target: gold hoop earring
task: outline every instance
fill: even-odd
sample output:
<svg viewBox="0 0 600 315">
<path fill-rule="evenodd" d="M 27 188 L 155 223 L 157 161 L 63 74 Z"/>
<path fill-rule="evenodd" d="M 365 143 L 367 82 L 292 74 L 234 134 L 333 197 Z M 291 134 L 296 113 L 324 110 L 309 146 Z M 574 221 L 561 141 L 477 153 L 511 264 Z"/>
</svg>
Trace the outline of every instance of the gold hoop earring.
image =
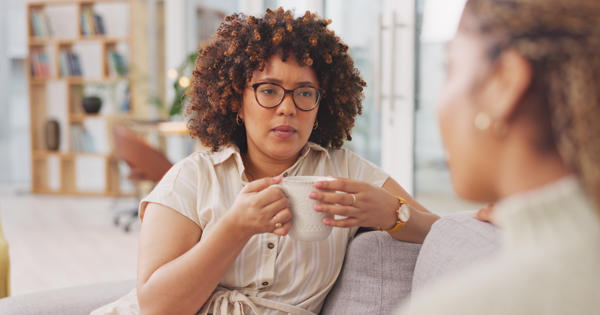
<svg viewBox="0 0 600 315">
<path fill-rule="evenodd" d="M 313 127 L 313 131 L 314 130 L 318 129 L 319 126 L 318 121 L 315 121 L 315 123 Z"/>
<path fill-rule="evenodd" d="M 491 119 L 489 115 L 485 113 L 481 112 L 477 113 L 474 119 L 474 124 L 476 128 L 482 131 L 486 130 L 490 127 L 491 123 Z"/>
<path fill-rule="evenodd" d="M 239 126 L 243 125 L 243 121 L 239 116 L 239 111 L 236 115 L 236 117 L 235 121 L 238 126 Z"/>
</svg>

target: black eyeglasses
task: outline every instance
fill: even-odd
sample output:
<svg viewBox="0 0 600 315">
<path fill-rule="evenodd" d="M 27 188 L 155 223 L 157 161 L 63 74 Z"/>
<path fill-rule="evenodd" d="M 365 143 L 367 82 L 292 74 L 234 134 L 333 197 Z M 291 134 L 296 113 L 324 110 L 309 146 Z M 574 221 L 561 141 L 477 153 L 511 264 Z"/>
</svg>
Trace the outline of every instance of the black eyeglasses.
<svg viewBox="0 0 600 315">
<path fill-rule="evenodd" d="M 274 108 L 281 104 L 286 94 L 291 94 L 293 102 L 298 109 L 302 111 L 310 111 L 319 105 L 320 95 L 319 89 L 311 86 L 304 86 L 298 87 L 292 90 L 288 90 L 275 83 L 263 82 L 261 83 L 256 83 L 251 85 L 254 91 L 255 98 L 259 105 L 265 108 Z"/>
</svg>

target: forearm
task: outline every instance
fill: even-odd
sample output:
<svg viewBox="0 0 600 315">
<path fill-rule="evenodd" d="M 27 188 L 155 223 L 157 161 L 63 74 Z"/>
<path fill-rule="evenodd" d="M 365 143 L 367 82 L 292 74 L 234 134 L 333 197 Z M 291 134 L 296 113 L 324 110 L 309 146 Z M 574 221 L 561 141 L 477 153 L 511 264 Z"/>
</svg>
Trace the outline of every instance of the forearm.
<svg viewBox="0 0 600 315">
<path fill-rule="evenodd" d="M 195 314 L 206 302 L 227 270 L 235 260 L 247 242 L 250 237 L 231 228 L 227 218 L 223 218 L 209 234 L 204 234 L 203 238 L 186 253 L 159 268 L 150 276 L 146 282 L 138 286 L 138 296 L 139 304 L 143 314 Z"/>
<path fill-rule="evenodd" d="M 396 231 L 389 234 L 395 239 L 407 242 L 414 243 L 422 244 L 430 229 L 433 224 L 439 219 L 438 215 L 428 212 L 419 210 L 411 207 L 411 213 L 410 218 L 403 227 Z"/>
<path fill-rule="evenodd" d="M 433 223 L 439 219 L 439 216 L 429 211 L 408 194 L 400 185 L 391 179 L 390 179 L 384 184 L 383 188 L 389 192 L 394 196 L 404 198 L 410 207 L 411 214 L 409 219 L 404 226 L 395 232 L 390 233 L 392 237 L 398 240 L 414 243 L 422 243 L 427 235 Z M 389 214 L 383 217 L 384 222 L 394 222 L 397 216 L 394 210 L 398 208 L 398 202 L 396 198 L 390 198 L 389 205 L 382 208 L 390 209 Z M 389 228 L 393 227 L 393 223 L 391 226 L 382 224 L 381 227 Z"/>
</svg>

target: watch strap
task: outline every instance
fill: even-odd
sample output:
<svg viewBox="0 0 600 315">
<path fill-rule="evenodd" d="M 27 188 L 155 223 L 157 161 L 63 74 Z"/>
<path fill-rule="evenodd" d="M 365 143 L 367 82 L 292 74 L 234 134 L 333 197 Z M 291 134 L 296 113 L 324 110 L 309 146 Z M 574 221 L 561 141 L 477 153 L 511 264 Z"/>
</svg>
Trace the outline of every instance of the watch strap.
<svg viewBox="0 0 600 315">
<path fill-rule="evenodd" d="M 389 229 L 385 230 L 379 227 L 378 230 L 383 231 L 390 233 L 396 232 L 397 231 L 404 226 L 406 222 L 403 222 L 399 217 L 399 213 L 400 209 L 403 205 L 408 204 L 406 200 L 401 197 L 397 196 L 396 197 L 400 202 L 400 206 L 395 210 L 396 218 L 396 225 Z"/>
</svg>

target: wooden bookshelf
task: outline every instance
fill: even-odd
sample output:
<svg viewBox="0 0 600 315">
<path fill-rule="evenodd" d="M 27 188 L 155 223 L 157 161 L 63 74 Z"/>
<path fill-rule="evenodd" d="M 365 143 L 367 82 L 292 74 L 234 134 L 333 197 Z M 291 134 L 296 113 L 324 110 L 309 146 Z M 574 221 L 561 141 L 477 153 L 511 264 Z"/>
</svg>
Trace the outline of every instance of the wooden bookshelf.
<svg viewBox="0 0 600 315">
<path fill-rule="evenodd" d="M 133 83 L 129 74 L 116 74 L 111 69 L 110 63 L 121 59 L 111 60 L 108 56 L 110 51 L 116 51 L 118 47 L 126 47 L 126 53 L 119 51 L 124 60 L 131 60 L 133 46 L 131 42 L 132 6 L 131 0 L 48 0 L 27 2 L 27 31 L 28 55 L 27 70 L 29 83 L 32 187 L 32 192 L 48 194 L 64 194 L 88 196 L 116 196 L 121 194 L 119 185 L 120 179 L 117 162 L 109 150 L 85 151 L 73 144 L 74 130 L 82 128 L 87 120 L 103 120 L 105 116 L 102 111 L 96 114 L 86 113 L 81 104 L 86 88 L 92 85 L 105 85 L 108 90 L 112 85 L 123 84 L 130 90 Z M 96 5 L 105 3 L 121 3 L 128 8 L 127 21 L 121 22 L 128 24 L 128 34 L 107 35 L 104 23 L 109 20 L 94 12 Z M 62 6 L 74 13 L 60 18 L 66 20 L 75 32 L 69 36 L 53 31 L 49 22 L 52 17 L 45 13 L 54 6 Z M 49 136 L 46 132 L 47 121 L 56 115 L 52 111 L 62 113 L 58 119 L 61 143 L 57 150 L 49 150 L 45 140 Z M 87 173 L 81 174 L 86 168 L 86 163 L 93 165 L 92 177 L 104 185 L 91 189 L 85 186 Z M 110 115 L 129 115 L 134 107 L 134 99 L 129 94 L 122 97 L 129 100 L 126 108 L 113 109 Z M 83 68 L 83 56 L 98 66 L 98 75 L 89 76 Z M 74 52 L 74 48 L 83 44 L 97 48 L 98 54 L 81 55 L 81 52 Z M 57 93 L 65 99 L 60 101 L 53 97 Z M 77 57 L 79 61 L 80 74 L 73 70 L 77 70 Z M 84 11 L 88 12 L 87 19 L 83 18 Z M 69 54 L 78 55 L 73 59 Z"/>
</svg>

